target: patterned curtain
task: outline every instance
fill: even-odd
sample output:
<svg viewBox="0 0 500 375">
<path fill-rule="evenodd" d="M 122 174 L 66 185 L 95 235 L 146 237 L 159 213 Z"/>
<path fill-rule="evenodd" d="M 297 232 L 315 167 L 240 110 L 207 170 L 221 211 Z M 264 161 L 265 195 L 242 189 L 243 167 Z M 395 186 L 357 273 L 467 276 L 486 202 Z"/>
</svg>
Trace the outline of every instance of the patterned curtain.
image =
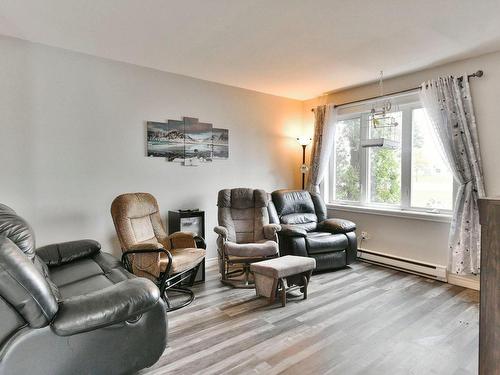
<svg viewBox="0 0 500 375">
<path fill-rule="evenodd" d="M 307 188 L 310 192 L 318 194 L 320 193 L 319 186 L 323 179 L 328 168 L 328 165 L 334 142 L 336 117 L 336 111 L 333 105 L 323 105 L 315 108 L 315 117 L 314 134 L 311 153 L 309 172 L 307 182 Z"/>
<path fill-rule="evenodd" d="M 454 207 L 449 237 L 449 272 L 461 275 L 480 273 L 480 229 L 477 199 L 485 196 L 482 167 L 477 129 L 468 79 L 466 74 L 459 78 L 445 77 L 423 83 L 421 87 L 420 98 L 429 118 L 444 155 L 459 186 Z"/>
</svg>

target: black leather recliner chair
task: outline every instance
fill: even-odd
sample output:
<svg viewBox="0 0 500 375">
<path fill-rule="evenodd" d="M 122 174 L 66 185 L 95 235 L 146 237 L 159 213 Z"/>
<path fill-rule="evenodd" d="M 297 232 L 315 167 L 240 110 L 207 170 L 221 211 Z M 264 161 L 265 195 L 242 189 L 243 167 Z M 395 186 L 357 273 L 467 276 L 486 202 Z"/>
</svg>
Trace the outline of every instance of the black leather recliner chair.
<svg viewBox="0 0 500 375">
<path fill-rule="evenodd" d="M 100 251 L 100 244 L 91 240 L 74 241 L 46 246 L 36 250 L 33 232 L 27 223 L 8 207 L 0 204 L 0 374 L 41 374 L 45 375 L 70 374 L 128 374 L 154 364 L 162 354 L 166 345 L 166 332 L 167 324 L 164 305 L 157 287 L 151 281 L 133 276 L 124 269 L 119 261 L 110 255 Z"/>
<path fill-rule="evenodd" d="M 278 190 L 271 193 L 272 201 L 268 206 L 271 223 L 277 223 L 282 225 L 282 230 L 278 232 L 279 240 L 280 255 L 293 255 L 311 257 L 316 259 L 316 270 L 324 270 L 344 267 L 354 261 L 357 255 L 357 241 L 355 231 L 356 227 L 353 222 L 342 219 L 327 219 L 327 210 L 321 196 L 302 190 Z"/>
</svg>

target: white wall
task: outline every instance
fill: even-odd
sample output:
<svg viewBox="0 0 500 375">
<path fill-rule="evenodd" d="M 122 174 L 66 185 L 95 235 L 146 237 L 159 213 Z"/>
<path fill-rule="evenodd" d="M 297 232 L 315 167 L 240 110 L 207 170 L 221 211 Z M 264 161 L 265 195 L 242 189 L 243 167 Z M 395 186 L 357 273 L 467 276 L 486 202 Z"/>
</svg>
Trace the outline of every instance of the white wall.
<svg viewBox="0 0 500 375">
<path fill-rule="evenodd" d="M 471 79 L 471 88 L 479 134 L 487 194 L 491 196 L 500 195 L 500 173 L 498 173 L 500 144 L 500 52 L 497 52 L 420 71 L 384 81 L 384 89 L 388 93 L 418 86 L 424 81 L 443 75 L 459 75 L 463 73 L 472 73 L 481 68 L 484 72 L 484 77 Z M 370 233 L 371 239 L 364 243 L 363 247 L 373 250 L 442 265 L 447 265 L 447 243 L 449 224 L 411 219 L 405 219 L 361 213 L 330 212 L 331 215 L 352 219 L 357 222 L 359 230 L 364 230 Z M 304 126 L 312 133 L 313 116 L 310 109 L 317 104 L 332 103 L 340 104 L 346 102 L 374 96 L 378 94 L 378 87 L 375 83 L 333 93 L 326 97 L 306 101 L 304 107 Z"/>
<path fill-rule="evenodd" d="M 209 257 L 216 257 L 215 238 L 212 229 L 216 222 L 216 199 L 218 189 L 234 187 L 254 187 L 269 190 L 299 185 L 298 170 L 300 151 L 294 139 L 301 129 L 303 106 L 302 102 L 259 93 L 35 44 L 7 37 L 0 37 L 0 202 L 11 206 L 31 223 L 36 232 L 38 245 L 59 241 L 87 238 L 99 239 L 106 251 L 120 253 L 109 211 L 113 198 L 121 193 L 142 191 L 151 192 L 158 200 L 164 221 L 168 210 L 196 207 L 206 211 L 206 227 Z M 199 167 L 185 167 L 161 158 L 145 157 L 145 122 L 179 119 L 183 116 L 196 117 L 217 127 L 230 128 L 230 158 L 225 161 L 215 161 Z"/>
</svg>

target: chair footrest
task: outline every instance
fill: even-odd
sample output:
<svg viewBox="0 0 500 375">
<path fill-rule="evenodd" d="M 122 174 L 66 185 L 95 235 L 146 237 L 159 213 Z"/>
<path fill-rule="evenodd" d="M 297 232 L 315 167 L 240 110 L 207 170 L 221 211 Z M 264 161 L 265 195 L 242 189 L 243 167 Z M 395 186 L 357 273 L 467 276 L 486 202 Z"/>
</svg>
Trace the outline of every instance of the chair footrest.
<svg viewBox="0 0 500 375">
<path fill-rule="evenodd" d="M 255 274 L 265 275 L 276 279 L 296 275 L 305 272 L 311 271 L 316 267 L 316 262 L 314 258 L 289 255 L 251 264 L 250 269 Z"/>
<path fill-rule="evenodd" d="M 286 306 L 286 294 L 299 289 L 303 292 L 303 298 L 307 299 L 307 289 L 312 270 L 311 270 L 292 275 L 288 278 L 276 278 L 261 274 L 255 274 L 255 286 L 257 295 L 269 298 L 270 305 L 274 302 L 278 293 L 280 296 L 282 306 Z M 289 286 L 287 279 L 293 279 L 294 284 Z"/>
</svg>

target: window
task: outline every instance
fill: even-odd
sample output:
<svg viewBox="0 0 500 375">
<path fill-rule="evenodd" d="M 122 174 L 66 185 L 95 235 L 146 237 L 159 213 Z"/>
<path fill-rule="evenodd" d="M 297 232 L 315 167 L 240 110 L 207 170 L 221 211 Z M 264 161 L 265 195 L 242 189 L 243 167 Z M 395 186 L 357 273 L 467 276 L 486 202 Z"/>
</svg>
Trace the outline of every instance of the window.
<svg viewBox="0 0 500 375">
<path fill-rule="evenodd" d="M 387 148 L 373 147 L 367 148 L 369 154 L 368 158 L 369 180 L 369 201 L 375 203 L 398 205 L 401 203 L 401 126 L 390 128 L 374 128 L 369 125 L 368 132 L 369 138 L 388 138 L 398 142 L 399 146 L 395 148 Z M 402 117 L 402 112 L 394 112 L 387 115 L 394 117 L 397 123 L 401 125 Z"/>
<path fill-rule="evenodd" d="M 335 150 L 335 158 L 337 162 L 335 165 L 335 189 L 337 199 L 347 201 L 359 201 L 361 193 L 360 176 L 360 128 L 361 122 L 359 117 L 338 122 L 336 129 Z"/>
<path fill-rule="evenodd" d="M 428 119 L 415 94 L 393 99 L 393 111 L 389 114 L 399 125 L 394 127 L 374 127 L 370 124 L 369 115 L 372 103 L 339 108 L 339 120 L 336 127 L 335 140 L 335 151 L 332 156 L 328 183 L 330 200 L 335 203 L 383 208 L 447 213 L 452 210 L 454 186 L 452 175 L 442 156 Z M 383 138 L 392 141 L 391 147 L 361 147 L 361 140 Z"/>
</svg>

